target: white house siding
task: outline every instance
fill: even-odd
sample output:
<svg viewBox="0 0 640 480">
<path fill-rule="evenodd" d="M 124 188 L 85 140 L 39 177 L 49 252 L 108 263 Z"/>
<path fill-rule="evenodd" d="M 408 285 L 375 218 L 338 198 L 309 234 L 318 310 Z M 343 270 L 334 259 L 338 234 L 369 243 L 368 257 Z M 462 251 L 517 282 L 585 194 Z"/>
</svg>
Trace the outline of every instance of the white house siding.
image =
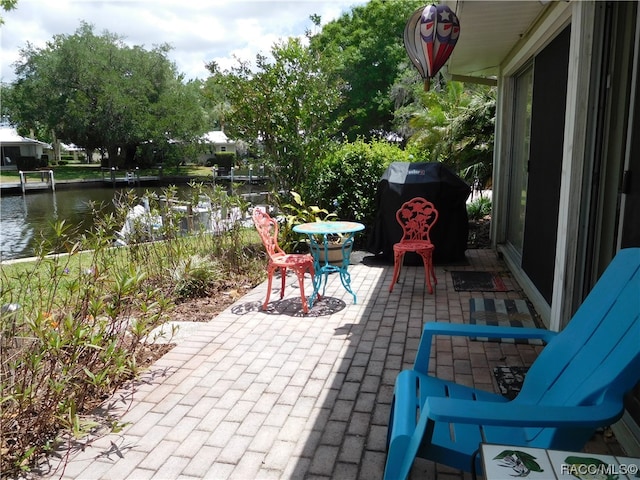
<svg viewBox="0 0 640 480">
<path fill-rule="evenodd" d="M 18 158 L 10 158 L 19 156 L 24 157 L 31 157 L 40 158 L 43 154 L 45 149 L 51 149 L 50 145 L 31 138 L 23 137 L 18 134 L 15 128 L 8 126 L 0 126 L 0 164 L 3 169 L 15 169 Z M 11 161 L 6 161 L 8 156 Z"/>
<path fill-rule="evenodd" d="M 217 153 L 225 152 L 228 153 L 236 153 L 236 144 L 233 140 L 229 140 L 225 133 L 222 131 L 210 131 L 203 135 L 204 153 L 200 154 L 198 158 L 202 164 Z"/>
</svg>

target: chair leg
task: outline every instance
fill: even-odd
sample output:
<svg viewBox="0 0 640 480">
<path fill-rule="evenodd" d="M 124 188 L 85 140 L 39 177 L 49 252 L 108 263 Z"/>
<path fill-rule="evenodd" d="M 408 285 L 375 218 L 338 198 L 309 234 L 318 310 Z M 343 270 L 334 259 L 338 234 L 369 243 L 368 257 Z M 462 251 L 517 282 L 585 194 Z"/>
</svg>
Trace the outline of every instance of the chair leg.
<svg viewBox="0 0 640 480">
<path fill-rule="evenodd" d="M 395 284 L 398 280 L 401 269 L 402 263 L 403 263 L 404 253 L 394 253 L 394 270 L 393 277 L 392 281 L 390 285 L 389 291 L 392 292 Z"/>
<path fill-rule="evenodd" d="M 308 313 L 309 309 L 308 306 L 308 302 L 305 295 L 304 290 L 304 274 L 306 270 L 306 269 L 302 270 L 296 270 L 296 274 L 298 278 L 301 297 L 302 308 L 304 313 Z"/>
<path fill-rule="evenodd" d="M 316 277 L 314 267 L 312 263 L 309 267 L 309 272 L 311 277 L 312 285 L 313 289 L 312 294 L 310 301 L 311 306 L 317 301 L 322 298 L 322 297 L 319 291 L 319 286 L 320 279 Z M 313 296 L 315 292 L 315 297 Z"/>
<path fill-rule="evenodd" d="M 268 309 L 267 308 L 271 292 L 271 288 L 272 284 L 274 269 L 268 269 L 268 277 L 267 292 L 265 301 L 262 308 L 264 310 Z"/>
<path fill-rule="evenodd" d="M 430 258 L 429 261 L 428 266 L 425 266 L 425 276 L 427 280 L 428 290 L 430 294 L 433 294 L 433 288 L 431 280 L 432 269 L 431 260 Z"/>
<path fill-rule="evenodd" d="M 429 293 L 432 294 L 433 292 L 433 288 L 431 282 L 432 273 L 435 277 L 435 274 L 431 271 L 433 270 L 432 261 L 432 255 L 430 251 L 428 252 L 418 252 L 422 258 L 424 266 L 426 283 L 428 288 Z"/>
<path fill-rule="evenodd" d="M 286 279 L 286 267 L 282 267 L 280 268 L 281 278 L 281 287 L 280 298 L 281 300 L 284 296 L 285 287 Z"/>
</svg>

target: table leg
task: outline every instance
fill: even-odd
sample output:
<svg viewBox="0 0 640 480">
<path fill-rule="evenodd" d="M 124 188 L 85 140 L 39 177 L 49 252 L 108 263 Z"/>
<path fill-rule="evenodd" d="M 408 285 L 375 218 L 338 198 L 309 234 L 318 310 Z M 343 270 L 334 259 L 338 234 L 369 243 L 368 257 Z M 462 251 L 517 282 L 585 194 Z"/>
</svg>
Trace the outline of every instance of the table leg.
<svg viewBox="0 0 640 480">
<path fill-rule="evenodd" d="M 343 256 L 343 261 L 339 269 L 341 282 L 344 288 L 352 295 L 354 300 L 354 304 L 358 303 L 357 302 L 357 298 L 350 285 L 351 280 L 350 275 L 348 271 L 349 262 L 351 253 L 353 246 L 353 241 L 354 233 L 351 233 L 343 242 L 342 250 Z"/>
<path fill-rule="evenodd" d="M 314 303 L 318 297 L 318 293 L 320 288 L 321 277 L 318 273 L 318 269 L 319 265 L 314 261 L 314 268 L 315 272 L 312 278 L 313 287 L 313 291 L 312 295 L 308 298 L 308 302 L 309 308 L 312 308 Z"/>
<path fill-rule="evenodd" d="M 324 266 L 320 264 L 319 257 L 320 248 L 322 248 L 313 235 L 309 235 L 309 240 L 310 250 L 312 255 L 314 259 L 314 267 L 315 273 L 312 280 L 314 289 L 309 302 L 310 309 L 313 305 L 313 304 L 318 297 L 319 291 L 322 285 L 322 281 L 324 270 L 323 268 Z M 323 294 L 324 296 L 324 289 Z M 325 281 L 326 284 L 326 278 Z"/>
<path fill-rule="evenodd" d="M 329 274 L 338 271 L 341 282 L 346 291 L 352 295 L 355 303 L 357 303 L 357 298 L 350 285 L 351 279 L 348 270 L 350 256 L 353 246 L 353 241 L 354 233 L 350 233 L 344 240 L 341 248 L 343 260 L 340 265 L 333 265 L 329 263 L 329 242 L 328 235 L 324 233 L 322 244 L 317 241 L 314 235 L 309 235 L 310 241 L 310 249 L 314 259 L 315 276 L 313 280 L 314 290 L 309 305 L 312 306 L 322 287 L 322 295 L 324 297 Z M 320 262 L 320 250 L 324 251 L 324 262 Z"/>
</svg>

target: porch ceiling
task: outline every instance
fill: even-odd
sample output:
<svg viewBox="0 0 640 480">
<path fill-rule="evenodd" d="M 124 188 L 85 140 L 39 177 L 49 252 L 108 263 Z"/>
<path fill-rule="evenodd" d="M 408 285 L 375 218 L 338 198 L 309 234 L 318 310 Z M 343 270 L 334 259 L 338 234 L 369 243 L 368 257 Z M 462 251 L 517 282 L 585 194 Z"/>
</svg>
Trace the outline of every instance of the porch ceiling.
<svg viewBox="0 0 640 480">
<path fill-rule="evenodd" d="M 545 8 L 546 0 L 542 3 L 536 0 L 518 1 L 494 1 L 447 0 L 440 2 L 449 6 L 456 14 L 460 21 L 460 36 L 453 52 L 448 62 L 448 72 L 453 75 L 481 77 L 490 77 L 498 74 L 499 66 L 509 55 L 519 40 L 524 37 Z"/>
</svg>

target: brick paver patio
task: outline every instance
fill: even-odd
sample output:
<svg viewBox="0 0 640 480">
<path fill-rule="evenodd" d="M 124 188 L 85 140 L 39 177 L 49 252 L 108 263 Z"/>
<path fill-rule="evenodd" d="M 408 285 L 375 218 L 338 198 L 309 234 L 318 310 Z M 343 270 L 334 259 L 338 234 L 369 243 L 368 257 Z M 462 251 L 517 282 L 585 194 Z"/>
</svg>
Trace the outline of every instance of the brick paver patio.
<svg viewBox="0 0 640 480">
<path fill-rule="evenodd" d="M 325 298 L 307 316 L 301 315 L 295 276 L 289 279 L 283 302 L 275 291 L 269 312 L 260 311 L 267 284 L 262 284 L 211 321 L 190 326 L 175 348 L 159 360 L 132 387 L 119 391 L 103 407 L 126 425 L 121 431 L 78 441 L 70 450 L 58 452 L 63 460 L 51 459 L 40 478 L 85 479 L 310 479 L 321 478 L 374 480 L 382 476 L 386 457 L 385 446 L 389 411 L 395 377 L 401 369 L 412 366 L 424 321 L 469 322 L 469 298 L 522 298 L 522 292 L 492 250 L 468 250 L 468 266 L 436 266 L 438 283 L 432 296 L 425 290 L 423 267 L 405 267 L 393 294 L 388 292 L 393 266 L 375 264 L 369 257 L 351 266 L 352 285 L 359 298 L 356 305 L 337 278 L 330 278 Z M 497 365 L 526 366 L 532 362 L 541 348 L 537 346 L 438 338 L 433 365 L 438 375 L 487 390 L 498 390 L 491 370 Z M 455 292 L 449 269 L 502 271 L 509 292 Z M 416 460 L 411 478 L 434 479 L 470 478 L 470 475 L 422 460 Z M 615 441 L 599 437 L 589 447 L 590 451 L 622 453 Z"/>
</svg>

